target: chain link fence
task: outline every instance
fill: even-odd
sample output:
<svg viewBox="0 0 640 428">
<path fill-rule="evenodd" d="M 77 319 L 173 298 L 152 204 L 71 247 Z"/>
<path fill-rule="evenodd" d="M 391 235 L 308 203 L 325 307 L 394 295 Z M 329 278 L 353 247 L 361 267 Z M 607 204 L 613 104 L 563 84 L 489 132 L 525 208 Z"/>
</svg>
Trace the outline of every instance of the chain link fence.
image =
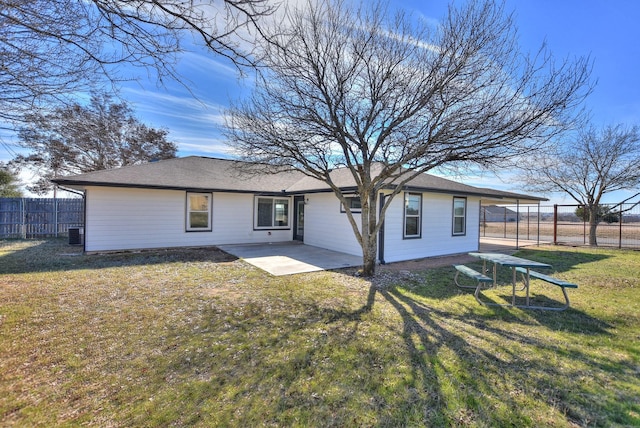
<svg viewBox="0 0 640 428">
<path fill-rule="evenodd" d="M 581 205 L 499 206 L 492 205 L 482 207 L 480 218 L 480 224 L 481 236 L 486 237 L 537 241 L 541 243 L 551 243 L 569 245 L 588 245 L 590 229 L 588 219 L 585 221 L 584 209 Z M 600 204 L 601 215 L 596 230 L 597 245 L 609 247 L 628 248 L 640 248 L 640 205 L 634 204 Z"/>
</svg>

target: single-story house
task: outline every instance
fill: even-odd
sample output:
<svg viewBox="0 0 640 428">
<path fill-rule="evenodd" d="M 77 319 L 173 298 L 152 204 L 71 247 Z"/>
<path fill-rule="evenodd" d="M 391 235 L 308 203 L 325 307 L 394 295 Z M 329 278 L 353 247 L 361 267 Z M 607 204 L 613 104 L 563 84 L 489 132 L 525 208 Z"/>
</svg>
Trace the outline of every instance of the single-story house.
<svg viewBox="0 0 640 428">
<path fill-rule="evenodd" d="M 255 243 L 271 243 L 298 240 L 310 245 L 360 256 L 362 252 L 348 221 L 342 204 L 326 184 L 295 171 L 288 171 L 273 175 L 248 175 L 242 172 L 251 166 L 237 161 L 193 156 L 53 179 L 57 185 L 82 191 L 85 198 L 84 250 L 90 252 Z M 495 190 L 470 186 L 428 174 L 422 174 L 407 185 L 393 200 L 388 210 L 379 238 L 378 258 L 381 263 L 475 251 L 479 248 L 481 204 L 511 203 L 536 204 L 546 199 Z M 332 179 L 345 193 L 354 192 L 350 207 L 356 212 L 359 203 L 353 179 L 347 169 L 337 169 L 332 172 Z M 392 191 L 390 186 L 378 195 L 381 201 Z"/>
</svg>

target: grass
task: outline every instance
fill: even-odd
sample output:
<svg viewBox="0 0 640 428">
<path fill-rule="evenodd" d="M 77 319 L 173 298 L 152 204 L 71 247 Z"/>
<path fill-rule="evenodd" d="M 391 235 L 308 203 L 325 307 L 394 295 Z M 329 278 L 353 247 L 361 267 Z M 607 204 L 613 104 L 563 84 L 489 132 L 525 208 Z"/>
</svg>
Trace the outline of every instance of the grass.
<svg viewBox="0 0 640 428">
<path fill-rule="evenodd" d="M 453 284 L 453 269 L 449 267 L 410 272 L 383 272 L 372 281 L 356 277 L 351 269 L 275 278 L 213 248 L 88 256 L 58 241 L 0 241 L 0 426 L 39 426 L 493 426 L 640 426 L 640 252 L 546 247 L 521 251 L 518 255 L 554 265 L 555 275 L 580 284 L 580 288 L 569 291 L 573 307 L 560 313 L 478 306 L 471 293 L 458 290 Z M 557 299 L 559 291 L 533 282 L 534 299 Z M 491 295 L 495 299 L 508 298 L 507 286 Z"/>
</svg>

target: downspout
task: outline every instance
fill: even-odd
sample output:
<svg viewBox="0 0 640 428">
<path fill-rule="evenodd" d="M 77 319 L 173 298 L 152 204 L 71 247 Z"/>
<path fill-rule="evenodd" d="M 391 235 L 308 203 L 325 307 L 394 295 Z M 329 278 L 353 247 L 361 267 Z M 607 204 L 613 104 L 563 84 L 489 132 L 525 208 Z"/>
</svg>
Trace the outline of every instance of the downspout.
<svg viewBox="0 0 640 428">
<path fill-rule="evenodd" d="M 86 199 L 87 190 L 85 189 L 82 193 L 82 197 L 84 202 L 83 205 L 83 211 L 84 211 L 83 215 L 84 219 L 83 218 L 84 230 L 84 234 L 82 242 L 83 246 L 83 252 L 86 252 L 87 230 L 87 197 Z"/>
<path fill-rule="evenodd" d="M 486 208 L 487 207 L 483 208 L 482 200 L 481 198 L 478 202 L 479 206 L 479 225 L 477 245 L 477 250 L 475 251 L 480 251 L 481 241 L 481 237 L 486 237 Z M 480 229 L 482 229 L 482 233 L 481 231 Z"/>
</svg>

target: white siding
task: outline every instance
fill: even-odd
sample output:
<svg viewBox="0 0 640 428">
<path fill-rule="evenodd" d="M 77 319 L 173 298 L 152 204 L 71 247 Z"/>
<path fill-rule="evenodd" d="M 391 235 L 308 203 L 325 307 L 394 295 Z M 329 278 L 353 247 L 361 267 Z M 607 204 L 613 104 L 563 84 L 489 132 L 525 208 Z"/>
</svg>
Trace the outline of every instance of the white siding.
<svg viewBox="0 0 640 428">
<path fill-rule="evenodd" d="M 386 215 L 385 224 L 384 253 L 385 262 L 393 262 L 460 253 L 478 250 L 479 240 L 479 219 L 480 199 L 472 197 L 467 198 L 466 236 L 452 236 L 453 210 L 453 195 L 430 193 L 422 193 L 422 236 L 417 239 L 403 239 L 404 194 L 402 193 L 395 197 Z M 362 255 L 362 250 L 355 237 L 345 213 L 340 212 L 339 200 L 332 194 L 306 194 L 304 244 L 316 246 L 355 255 Z M 360 227 L 360 215 L 355 215 L 357 223 Z"/>
<path fill-rule="evenodd" d="M 292 230 L 253 231 L 253 207 L 254 195 L 248 194 L 213 193 L 212 198 L 212 231 L 202 232 L 186 232 L 185 222 L 186 210 L 186 191 L 89 187 L 87 191 L 86 204 L 85 251 L 98 251 L 229 244 L 234 243 L 254 243 L 287 241 L 292 239 Z"/>
<path fill-rule="evenodd" d="M 478 250 L 479 240 L 479 214 L 480 202 L 478 198 L 471 197 L 467 198 L 466 227 L 466 236 L 453 236 L 452 232 L 453 210 L 453 195 L 426 193 L 422 193 L 422 231 L 421 238 L 411 239 L 403 239 L 403 210 L 404 193 L 400 193 L 394 199 L 386 214 L 385 220 L 384 243 L 384 262 L 392 262 L 460 253 Z"/>
<path fill-rule="evenodd" d="M 253 230 L 254 194 L 212 193 L 212 230 L 207 232 L 186 232 L 185 222 L 186 210 L 186 192 L 165 190 L 88 187 L 86 199 L 86 210 L 85 245 L 86 251 L 98 251 L 253 243 L 283 242 L 293 240 L 293 230 Z M 403 239 L 403 193 L 394 198 L 385 218 L 384 256 L 386 262 L 391 262 L 473 251 L 478 250 L 479 236 L 479 199 L 470 196 L 467 200 L 466 236 L 452 236 L 452 221 L 453 195 L 424 193 L 422 201 L 422 234 L 420 239 Z M 304 243 L 310 245 L 360 256 L 362 252 L 345 213 L 341 212 L 338 199 L 332 193 L 306 194 Z M 290 225 L 293 226 L 293 198 L 290 200 Z M 360 226 L 360 215 L 356 214 L 356 223 Z"/>
<path fill-rule="evenodd" d="M 353 230 L 347 218 L 347 214 L 340 211 L 340 203 L 336 196 L 332 193 L 322 193 L 318 194 L 309 194 L 304 197 L 307 204 L 305 207 L 305 216 L 304 243 L 310 245 L 354 255 L 361 256 L 362 252 L 361 248 L 355 237 Z M 360 215 L 356 213 L 355 218 L 358 225 L 360 225 Z"/>
</svg>

